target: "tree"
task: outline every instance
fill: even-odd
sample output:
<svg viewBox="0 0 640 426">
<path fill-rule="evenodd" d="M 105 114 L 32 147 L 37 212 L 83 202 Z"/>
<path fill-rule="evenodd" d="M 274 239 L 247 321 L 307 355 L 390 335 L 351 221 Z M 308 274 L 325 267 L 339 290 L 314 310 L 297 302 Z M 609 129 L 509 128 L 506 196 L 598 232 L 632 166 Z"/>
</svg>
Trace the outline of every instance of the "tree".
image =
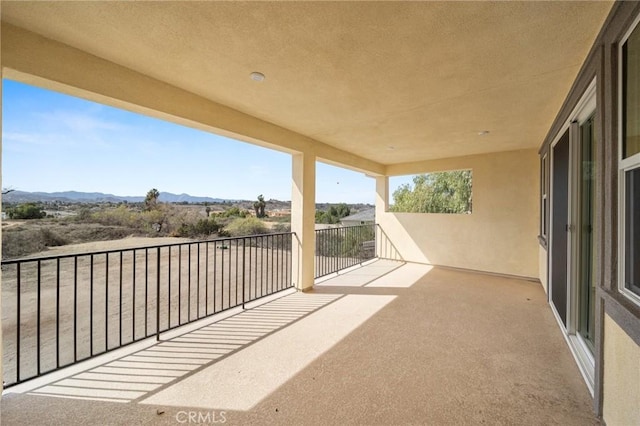
<svg viewBox="0 0 640 426">
<path fill-rule="evenodd" d="M 153 210 L 157 208 L 158 200 L 158 199 L 160 195 L 159 191 L 157 189 L 153 188 L 147 192 L 144 203 L 145 203 L 145 210 L 149 211 Z"/>
<path fill-rule="evenodd" d="M 339 223 L 342 218 L 350 215 L 351 213 L 350 209 L 345 203 L 341 203 L 337 205 L 331 205 L 327 211 L 316 211 L 316 223 L 331 224 L 335 224 Z"/>
<path fill-rule="evenodd" d="M 39 207 L 33 203 L 25 203 L 27 204 L 22 204 L 14 208 L 8 209 L 7 213 L 10 219 L 40 219 L 46 217 L 46 213 Z"/>
<path fill-rule="evenodd" d="M 413 185 L 405 184 L 399 187 L 393 194 L 394 204 L 390 211 L 401 212 L 438 213 L 470 213 L 472 209 L 472 175 L 470 170 L 463 170 L 416 175 L 413 179 Z"/>
<path fill-rule="evenodd" d="M 265 211 L 266 203 L 262 194 L 257 197 L 258 199 L 253 205 L 256 215 L 257 218 L 262 218 L 266 216 Z"/>
</svg>

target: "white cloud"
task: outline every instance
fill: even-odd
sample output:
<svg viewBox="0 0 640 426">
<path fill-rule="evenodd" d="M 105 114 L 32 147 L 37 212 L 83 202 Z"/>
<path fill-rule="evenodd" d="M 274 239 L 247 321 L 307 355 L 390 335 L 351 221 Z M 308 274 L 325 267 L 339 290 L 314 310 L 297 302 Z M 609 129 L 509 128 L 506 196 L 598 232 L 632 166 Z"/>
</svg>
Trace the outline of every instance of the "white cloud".
<svg viewBox="0 0 640 426">
<path fill-rule="evenodd" d="M 119 131 L 126 130 L 128 127 L 120 123 L 106 120 L 84 112 L 74 111 L 57 110 L 51 112 L 34 114 L 38 119 L 42 120 L 46 123 L 51 125 L 64 127 L 75 132 L 87 132 L 102 131 L 106 130 L 111 131 Z"/>
</svg>

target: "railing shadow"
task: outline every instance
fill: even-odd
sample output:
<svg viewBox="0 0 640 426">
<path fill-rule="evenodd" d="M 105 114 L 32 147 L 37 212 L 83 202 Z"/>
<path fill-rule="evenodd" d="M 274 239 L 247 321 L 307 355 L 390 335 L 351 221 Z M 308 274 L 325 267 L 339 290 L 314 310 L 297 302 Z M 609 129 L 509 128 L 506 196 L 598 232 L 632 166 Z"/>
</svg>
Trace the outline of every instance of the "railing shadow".
<svg viewBox="0 0 640 426">
<path fill-rule="evenodd" d="M 206 325 L 168 340 L 158 342 L 149 347 L 32 390 L 30 394 L 36 395 L 118 402 L 138 401 L 164 389 L 239 351 L 244 349 L 297 322 L 316 311 L 339 299 L 340 295 L 319 295 L 311 299 L 300 293 L 294 293 L 246 310 L 214 323 Z"/>
</svg>

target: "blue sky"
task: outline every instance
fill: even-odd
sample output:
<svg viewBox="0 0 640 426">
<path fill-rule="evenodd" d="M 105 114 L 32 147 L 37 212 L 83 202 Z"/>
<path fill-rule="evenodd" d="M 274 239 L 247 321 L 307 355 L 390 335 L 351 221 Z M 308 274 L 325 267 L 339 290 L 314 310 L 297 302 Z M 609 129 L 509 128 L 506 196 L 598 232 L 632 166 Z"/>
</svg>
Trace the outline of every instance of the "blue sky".
<svg viewBox="0 0 640 426">
<path fill-rule="evenodd" d="M 229 199 L 253 199 L 260 193 L 267 199 L 291 200 L 291 155 L 148 117 L 5 79 L 2 90 L 2 184 L 18 190 L 51 192 L 73 190 L 87 192 L 101 192 L 119 195 L 143 195 L 152 188 L 168 192 Z M 361 173 L 317 163 L 317 202 L 373 203 L 375 198 L 375 181 Z"/>
</svg>

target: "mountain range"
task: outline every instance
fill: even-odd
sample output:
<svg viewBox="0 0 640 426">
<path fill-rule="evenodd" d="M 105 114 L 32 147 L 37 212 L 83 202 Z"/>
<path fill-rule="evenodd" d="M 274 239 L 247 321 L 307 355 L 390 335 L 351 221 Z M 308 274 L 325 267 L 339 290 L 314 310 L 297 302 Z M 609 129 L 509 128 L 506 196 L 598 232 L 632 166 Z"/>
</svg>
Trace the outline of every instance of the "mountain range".
<svg viewBox="0 0 640 426">
<path fill-rule="evenodd" d="M 113 202 L 143 202 L 146 196 L 121 196 L 96 192 L 82 192 L 74 191 L 54 192 L 50 193 L 44 192 L 29 192 L 16 190 L 3 196 L 3 201 L 13 203 L 36 202 L 72 202 L 76 203 Z M 164 202 L 177 203 L 181 202 L 198 203 L 207 202 L 214 203 L 218 203 L 226 201 L 236 201 L 217 198 L 193 196 L 188 194 L 176 194 L 165 192 L 160 193 L 159 201 Z"/>
</svg>

